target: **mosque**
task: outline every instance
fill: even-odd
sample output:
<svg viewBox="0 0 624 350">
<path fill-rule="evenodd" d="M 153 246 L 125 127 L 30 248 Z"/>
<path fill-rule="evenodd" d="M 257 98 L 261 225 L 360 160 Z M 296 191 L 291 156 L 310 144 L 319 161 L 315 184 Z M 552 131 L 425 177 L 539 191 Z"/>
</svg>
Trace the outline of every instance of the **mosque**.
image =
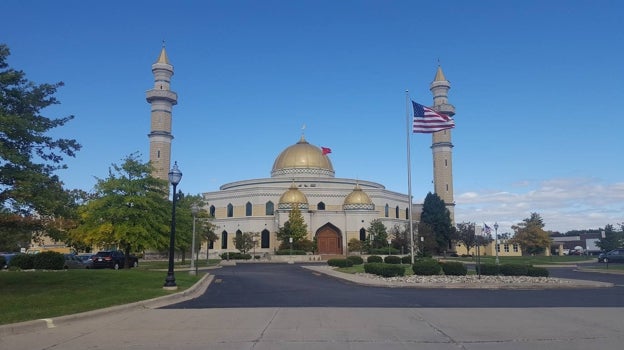
<svg viewBox="0 0 624 350">
<path fill-rule="evenodd" d="M 389 230 L 396 225 L 403 226 L 409 222 L 409 195 L 388 190 L 382 184 L 359 179 L 337 178 L 328 151 L 308 142 L 302 134 L 297 142 L 286 146 L 276 157 L 270 172 L 270 178 L 244 180 L 223 184 L 218 191 L 202 193 L 212 218 L 212 223 L 218 227 L 219 240 L 210 249 L 211 255 L 237 251 L 234 245 L 234 237 L 245 232 L 258 233 L 256 253 L 272 253 L 277 250 L 280 242 L 276 239 L 276 232 L 288 219 L 290 210 L 297 205 L 308 228 L 308 239 L 317 241 L 318 255 L 347 255 L 347 243 L 354 238 L 364 241 L 368 238 L 367 229 L 373 220 L 379 219 Z M 177 102 L 177 94 L 170 89 L 171 78 L 174 71 L 163 46 L 157 61 L 151 66 L 154 77 L 154 87 L 146 93 L 147 101 L 151 106 L 151 129 L 148 135 L 150 146 L 150 160 L 153 164 L 155 177 L 167 179 L 170 166 L 172 135 L 172 108 Z M 432 142 L 434 190 L 447 205 L 454 223 L 454 213 L 451 129 L 432 133 Z M 430 87 L 433 95 L 433 109 L 451 116 L 455 115 L 455 108 L 446 101 L 450 85 L 439 66 Z M 413 222 L 419 221 L 422 204 L 412 204 Z M 206 255 L 205 245 L 200 254 Z"/>
</svg>

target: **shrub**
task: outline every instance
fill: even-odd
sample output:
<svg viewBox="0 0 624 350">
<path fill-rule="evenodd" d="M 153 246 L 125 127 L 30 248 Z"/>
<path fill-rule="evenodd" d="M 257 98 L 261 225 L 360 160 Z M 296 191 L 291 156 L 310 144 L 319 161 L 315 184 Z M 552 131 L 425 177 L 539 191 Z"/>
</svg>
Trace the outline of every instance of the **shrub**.
<svg viewBox="0 0 624 350">
<path fill-rule="evenodd" d="M 401 257 L 397 256 L 389 255 L 384 258 L 384 262 L 388 264 L 401 264 Z"/>
<path fill-rule="evenodd" d="M 402 266 L 394 264 L 378 263 L 365 263 L 364 268 L 365 272 L 385 277 L 389 277 L 404 276 L 405 272 L 405 268 Z"/>
<path fill-rule="evenodd" d="M 390 247 L 390 249 L 387 247 L 384 248 L 377 248 L 369 249 L 369 254 L 384 255 L 396 255 L 400 254 L 400 250 L 393 247 Z"/>
<path fill-rule="evenodd" d="M 406 264 L 411 264 L 411 256 L 409 255 L 407 256 L 405 256 L 401 257 L 401 263 Z"/>
<path fill-rule="evenodd" d="M 412 269 L 415 275 L 436 275 L 440 274 L 441 268 L 440 264 L 436 260 L 430 259 L 424 259 L 415 262 L 412 266 Z"/>
<path fill-rule="evenodd" d="M 383 261 L 382 257 L 376 255 L 372 255 L 368 257 L 367 260 L 368 263 L 382 263 Z"/>
<path fill-rule="evenodd" d="M 14 256 L 13 256 L 9 264 L 9 267 L 15 267 L 23 270 L 34 269 L 33 265 L 34 255 L 30 254 L 18 254 Z"/>
<path fill-rule="evenodd" d="M 308 253 L 304 250 L 297 250 L 293 249 L 292 251 L 289 249 L 283 249 L 275 252 L 276 255 L 305 255 Z"/>
<path fill-rule="evenodd" d="M 58 252 L 50 251 L 47 251 L 34 255 L 33 262 L 33 269 L 52 270 L 59 270 L 63 269 L 65 262 L 65 258 L 63 254 Z"/>
<path fill-rule="evenodd" d="M 504 264 L 500 265 L 500 273 L 505 276 L 526 276 L 528 273 L 528 265 L 518 264 Z"/>
<path fill-rule="evenodd" d="M 445 275 L 459 276 L 463 276 L 467 275 L 467 269 L 465 265 L 460 262 L 444 262 L 441 266 L 443 271 Z"/>
<path fill-rule="evenodd" d="M 527 276 L 536 277 L 549 277 L 549 272 L 546 268 L 540 267 L 529 266 L 527 272 Z"/>
<path fill-rule="evenodd" d="M 347 260 L 350 260 L 353 264 L 354 265 L 360 265 L 364 263 L 364 261 L 362 257 L 358 256 L 349 256 L 348 255 Z"/>
<path fill-rule="evenodd" d="M 223 260 L 229 259 L 232 260 L 247 260 L 251 259 L 251 255 L 238 252 L 225 252 L 220 255 Z"/>
<path fill-rule="evenodd" d="M 348 259 L 337 258 L 335 259 L 330 259 L 326 262 L 329 266 L 340 267 L 349 267 L 353 266 L 353 262 Z"/>
<path fill-rule="evenodd" d="M 487 275 L 494 276 L 499 274 L 500 273 L 499 269 L 499 265 L 493 264 L 479 264 L 481 265 L 476 265 L 476 272 L 478 273 L 480 269 L 480 274 L 483 275 Z"/>
</svg>

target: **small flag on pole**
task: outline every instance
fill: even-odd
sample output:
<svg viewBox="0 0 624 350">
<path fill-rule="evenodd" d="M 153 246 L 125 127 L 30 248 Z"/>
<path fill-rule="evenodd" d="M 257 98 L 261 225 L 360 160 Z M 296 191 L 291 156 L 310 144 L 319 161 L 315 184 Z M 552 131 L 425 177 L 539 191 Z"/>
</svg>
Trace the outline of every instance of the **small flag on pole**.
<svg viewBox="0 0 624 350">
<path fill-rule="evenodd" d="M 332 152 L 330 148 L 322 147 L 321 146 L 322 152 L 323 153 L 321 154 L 326 155 Z"/>
<path fill-rule="evenodd" d="M 487 235 L 491 234 L 491 229 L 488 225 L 484 223 L 484 233 Z"/>
<path fill-rule="evenodd" d="M 455 125 L 454 120 L 448 116 L 437 112 L 432 109 L 412 101 L 414 111 L 413 128 L 413 133 L 432 133 L 453 128 Z"/>
</svg>

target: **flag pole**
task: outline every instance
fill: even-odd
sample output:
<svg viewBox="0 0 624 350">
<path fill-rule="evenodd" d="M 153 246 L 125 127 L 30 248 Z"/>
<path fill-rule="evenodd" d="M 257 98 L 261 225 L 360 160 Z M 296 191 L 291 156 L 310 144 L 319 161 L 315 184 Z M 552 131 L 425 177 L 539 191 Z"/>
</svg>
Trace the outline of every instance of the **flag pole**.
<svg viewBox="0 0 624 350">
<path fill-rule="evenodd" d="M 414 265 L 414 244 L 412 210 L 412 201 L 411 178 L 411 167 L 410 142 L 409 101 L 409 92 L 410 91 L 406 90 L 406 132 L 407 154 L 408 186 L 408 209 L 409 223 L 410 245 L 410 250 L 411 264 Z"/>
</svg>

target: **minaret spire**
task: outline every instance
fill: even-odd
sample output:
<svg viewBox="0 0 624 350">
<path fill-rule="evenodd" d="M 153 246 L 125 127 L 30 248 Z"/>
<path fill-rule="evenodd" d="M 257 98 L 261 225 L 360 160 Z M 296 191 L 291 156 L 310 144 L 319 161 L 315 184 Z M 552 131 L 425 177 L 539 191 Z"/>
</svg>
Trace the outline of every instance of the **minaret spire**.
<svg viewBox="0 0 624 350">
<path fill-rule="evenodd" d="M 168 172 L 170 167 L 172 135 L 172 106 L 177 104 L 177 94 L 170 90 L 170 84 L 171 78 L 174 72 L 173 67 L 170 63 L 165 48 L 165 43 L 163 40 L 163 45 L 159 56 L 156 62 L 152 66 L 152 70 L 154 77 L 154 87 L 146 92 L 146 96 L 147 102 L 151 104 L 151 128 L 148 136 L 150 143 L 150 151 L 149 155 L 151 164 L 154 168 L 153 176 L 160 179 L 168 180 Z"/>
<path fill-rule="evenodd" d="M 452 159 L 452 151 L 453 145 L 451 139 L 451 129 L 432 133 L 433 171 L 434 169 L 434 188 L 435 192 L 445 203 L 451 214 L 451 219 L 454 224 L 454 205 Z M 448 103 L 448 92 L 451 86 L 445 76 L 439 64 L 433 81 L 429 87 L 433 95 L 433 109 L 444 114 L 451 116 L 455 116 L 455 107 Z"/>
</svg>

